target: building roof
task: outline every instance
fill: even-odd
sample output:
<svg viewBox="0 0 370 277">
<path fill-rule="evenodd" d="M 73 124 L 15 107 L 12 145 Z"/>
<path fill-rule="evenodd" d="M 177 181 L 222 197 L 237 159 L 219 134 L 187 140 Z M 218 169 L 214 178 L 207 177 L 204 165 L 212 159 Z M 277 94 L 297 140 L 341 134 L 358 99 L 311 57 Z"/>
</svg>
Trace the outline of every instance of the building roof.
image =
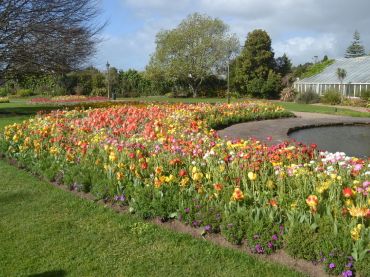
<svg viewBox="0 0 370 277">
<path fill-rule="evenodd" d="M 337 69 L 340 68 L 345 69 L 347 76 L 343 79 L 343 84 L 351 83 L 356 84 L 362 83 L 363 84 L 370 84 L 370 56 L 362 56 L 364 57 L 350 58 L 346 58 L 336 59 L 334 63 L 324 69 L 324 71 L 316 75 L 300 80 L 295 83 L 299 84 L 302 83 L 306 83 L 335 84 L 339 84 L 340 82 L 337 76 Z"/>
</svg>

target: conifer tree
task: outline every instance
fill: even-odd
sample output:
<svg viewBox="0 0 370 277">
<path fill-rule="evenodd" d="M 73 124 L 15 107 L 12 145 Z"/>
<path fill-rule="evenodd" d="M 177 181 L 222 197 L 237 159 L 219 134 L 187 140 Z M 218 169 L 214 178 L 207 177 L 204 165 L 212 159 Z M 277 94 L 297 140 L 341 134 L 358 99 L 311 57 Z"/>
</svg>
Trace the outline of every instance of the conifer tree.
<svg viewBox="0 0 370 277">
<path fill-rule="evenodd" d="M 281 88 L 281 77 L 275 70 L 275 64 L 274 53 L 272 50 L 270 37 L 266 31 L 258 29 L 248 33 L 248 34 L 245 44 L 240 56 L 235 61 L 232 65 L 232 87 L 242 94 L 247 94 L 254 97 L 271 98 L 277 97 L 278 94 Z"/>
<path fill-rule="evenodd" d="M 353 40 L 351 44 L 347 49 L 345 55 L 346 58 L 353 58 L 358 57 L 365 56 L 365 50 L 363 46 L 362 44 L 361 46 L 360 36 L 359 32 L 356 29 L 355 33 L 354 31 Z"/>
</svg>

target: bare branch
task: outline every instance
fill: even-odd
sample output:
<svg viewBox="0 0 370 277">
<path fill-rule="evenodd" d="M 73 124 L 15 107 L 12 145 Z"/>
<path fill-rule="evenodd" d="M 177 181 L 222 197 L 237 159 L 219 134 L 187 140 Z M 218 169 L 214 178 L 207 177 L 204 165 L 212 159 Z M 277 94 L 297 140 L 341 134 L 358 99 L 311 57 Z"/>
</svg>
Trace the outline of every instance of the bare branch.
<svg viewBox="0 0 370 277">
<path fill-rule="evenodd" d="M 97 23 L 100 13 L 98 0 L 81 0 L 77 1 L 71 0 L 0 0 L 0 78 L 11 77 L 24 74 L 33 74 L 43 72 L 61 73 L 80 68 L 95 52 L 96 46 L 99 41 L 98 35 L 105 25 Z"/>
</svg>

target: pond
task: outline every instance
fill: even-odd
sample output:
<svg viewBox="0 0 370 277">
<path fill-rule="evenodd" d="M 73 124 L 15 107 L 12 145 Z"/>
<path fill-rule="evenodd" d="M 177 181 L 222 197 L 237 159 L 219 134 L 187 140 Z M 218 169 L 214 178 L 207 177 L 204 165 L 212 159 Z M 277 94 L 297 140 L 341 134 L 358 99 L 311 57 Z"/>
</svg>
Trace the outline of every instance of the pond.
<svg viewBox="0 0 370 277">
<path fill-rule="evenodd" d="M 289 137 L 306 144 L 314 143 L 318 145 L 318 149 L 322 150 L 326 150 L 330 152 L 345 152 L 348 156 L 366 157 L 370 157 L 370 125 L 342 125 L 340 126 L 326 126 L 302 129 L 289 133 Z"/>
</svg>

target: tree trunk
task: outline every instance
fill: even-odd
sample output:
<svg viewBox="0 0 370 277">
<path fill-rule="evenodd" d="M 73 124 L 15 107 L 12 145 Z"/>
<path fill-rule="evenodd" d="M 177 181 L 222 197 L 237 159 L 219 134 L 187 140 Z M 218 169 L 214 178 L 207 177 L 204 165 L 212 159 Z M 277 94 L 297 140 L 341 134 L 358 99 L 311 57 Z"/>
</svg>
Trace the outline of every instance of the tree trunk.
<svg viewBox="0 0 370 277">
<path fill-rule="evenodd" d="M 200 78 L 200 80 L 199 81 L 195 81 L 195 83 L 196 84 L 192 85 L 193 93 L 193 98 L 194 98 L 198 97 L 198 93 L 201 83 L 202 85 L 203 79 L 204 78 Z"/>
<path fill-rule="evenodd" d="M 198 94 L 196 87 L 195 87 L 191 84 L 189 84 L 189 87 L 192 94 L 192 97 L 195 98 L 199 95 Z"/>
</svg>

